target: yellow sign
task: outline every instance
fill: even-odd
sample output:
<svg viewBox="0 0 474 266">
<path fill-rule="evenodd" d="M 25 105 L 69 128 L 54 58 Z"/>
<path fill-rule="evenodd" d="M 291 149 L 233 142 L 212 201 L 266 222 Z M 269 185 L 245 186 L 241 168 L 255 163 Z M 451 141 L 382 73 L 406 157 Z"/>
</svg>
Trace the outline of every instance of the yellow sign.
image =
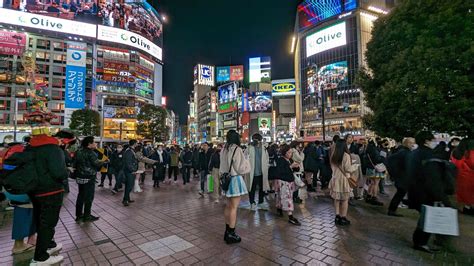
<svg viewBox="0 0 474 266">
<path fill-rule="evenodd" d="M 296 88 L 295 84 L 293 83 L 280 83 L 273 85 L 273 93 L 277 94 L 281 93 L 285 93 L 294 92 Z"/>
</svg>

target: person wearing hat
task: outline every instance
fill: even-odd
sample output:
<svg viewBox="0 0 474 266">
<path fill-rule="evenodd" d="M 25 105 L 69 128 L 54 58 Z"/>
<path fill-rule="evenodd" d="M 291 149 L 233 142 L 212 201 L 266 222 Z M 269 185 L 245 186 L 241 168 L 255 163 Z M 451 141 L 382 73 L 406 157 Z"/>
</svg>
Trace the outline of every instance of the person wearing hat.
<svg viewBox="0 0 474 266">
<path fill-rule="evenodd" d="M 34 161 L 36 168 L 38 178 L 38 185 L 34 191 L 29 196 L 33 205 L 33 222 L 37 231 L 37 237 L 35 253 L 30 265 L 44 265 L 57 264 L 64 260 L 63 256 L 56 256 L 50 255 L 58 252 L 62 249 L 62 245 L 54 241 L 55 228 L 59 220 L 60 210 L 63 202 L 64 186 L 64 180 L 68 175 L 64 157 L 64 153 L 59 146 L 59 140 L 51 136 L 49 128 L 49 122 L 53 117 L 50 113 L 46 113 L 42 111 L 33 111 L 26 116 L 29 124 L 32 125 L 32 137 L 30 141 L 31 150 L 38 155 Z"/>
</svg>

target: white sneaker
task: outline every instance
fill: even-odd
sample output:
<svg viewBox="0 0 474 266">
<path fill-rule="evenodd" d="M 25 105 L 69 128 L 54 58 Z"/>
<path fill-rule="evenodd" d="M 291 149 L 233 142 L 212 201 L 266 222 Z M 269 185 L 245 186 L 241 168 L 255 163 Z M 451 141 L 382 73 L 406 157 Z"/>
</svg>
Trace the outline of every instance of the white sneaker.
<svg viewBox="0 0 474 266">
<path fill-rule="evenodd" d="M 63 261 L 64 259 L 64 257 L 59 255 L 57 256 L 51 256 L 45 261 L 35 261 L 33 258 L 31 261 L 30 266 L 49 265 L 54 265 L 59 263 Z"/>
<path fill-rule="evenodd" d="M 400 203 L 398 207 L 399 208 L 407 209 L 408 207 L 408 206 L 402 203 Z"/>
<path fill-rule="evenodd" d="M 213 202 L 215 203 L 219 203 L 220 202 L 219 199 L 217 199 Z"/>
<path fill-rule="evenodd" d="M 61 243 L 57 243 L 56 247 L 52 248 L 49 248 L 47 251 L 48 254 L 51 255 L 56 253 L 62 250 L 62 245 Z"/>
<path fill-rule="evenodd" d="M 256 204 L 251 204 L 250 209 L 252 211 L 256 211 L 257 209 L 257 208 Z"/>
<path fill-rule="evenodd" d="M 266 211 L 270 210 L 269 209 L 267 205 L 268 204 L 262 203 L 257 205 L 258 209 Z"/>
</svg>

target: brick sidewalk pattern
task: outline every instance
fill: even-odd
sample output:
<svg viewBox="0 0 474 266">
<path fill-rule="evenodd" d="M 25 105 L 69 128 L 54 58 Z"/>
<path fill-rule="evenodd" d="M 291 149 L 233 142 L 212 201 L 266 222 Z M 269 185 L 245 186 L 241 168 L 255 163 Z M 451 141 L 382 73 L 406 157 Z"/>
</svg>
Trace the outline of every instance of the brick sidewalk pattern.
<svg viewBox="0 0 474 266">
<path fill-rule="evenodd" d="M 195 180 L 189 185 L 166 185 L 154 190 L 149 177 L 143 193 L 132 193 L 132 199 L 137 200 L 128 207 L 121 205 L 122 193 L 113 196 L 108 188 L 97 189 L 92 212 L 101 217 L 98 222 L 77 224 L 74 220 L 77 185 L 70 179 L 71 192 L 65 198 L 55 238 L 63 247 L 61 253 L 65 258 L 63 265 L 256 265 L 470 265 L 474 265 L 474 217 L 460 216 L 461 236 L 453 239 L 452 244 L 457 248 L 455 252 L 432 255 L 412 250 L 411 236 L 416 224 L 417 213 L 411 210 L 399 210 L 405 217 L 388 217 L 385 208 L 371 206 L 358 200 L 356 206 L 349 209 L 350 226 L 341 228 L 334 225 L 334 213 L 332 200 L 326 196 L 310 197 L 304 205 L 297 205 L 295 215 L 303 225 L 299 227 L 290 225 L 287 219 L 276 217 L 274 207 L 269 211 L 252 212 L 244 208 L 239 209 L 237 231 L 242 238 L 242 244 L 226 245 L 222 238 L 225 227 L 223 216 L 224 203 L 216 203 L 209 197 L 200 198 L 198 194 L 199 181 Z M 0 212 L 0 265 L 28 265 L 33 253 L 12 256 L 11 223 L 11 212 Z M 248 204 L 245 198 L 242 205 Z"/>
</svg>

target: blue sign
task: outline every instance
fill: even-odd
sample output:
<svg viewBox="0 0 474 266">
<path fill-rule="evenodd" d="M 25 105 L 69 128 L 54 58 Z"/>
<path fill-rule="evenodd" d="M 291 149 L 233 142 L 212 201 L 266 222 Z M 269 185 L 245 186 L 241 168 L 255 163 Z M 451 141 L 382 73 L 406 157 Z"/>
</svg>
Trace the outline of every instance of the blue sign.
<svg viewBox="0 0 474 266">
<path fill-rule="evenodd" d="M 217 82 L 225 82 L 230 80 L 230 66 L 226 66 L 228 67 L 217 67 Z"/>
<path fill-rule="evenodd" d="M 86 55 L 87 45 L 84 43 L 69 42 L 67 46 L 66 76 L 65 101 L 65 108 L 81 109 L 85 107 L 85 94 L 86 72 Z"/>
</svg>

